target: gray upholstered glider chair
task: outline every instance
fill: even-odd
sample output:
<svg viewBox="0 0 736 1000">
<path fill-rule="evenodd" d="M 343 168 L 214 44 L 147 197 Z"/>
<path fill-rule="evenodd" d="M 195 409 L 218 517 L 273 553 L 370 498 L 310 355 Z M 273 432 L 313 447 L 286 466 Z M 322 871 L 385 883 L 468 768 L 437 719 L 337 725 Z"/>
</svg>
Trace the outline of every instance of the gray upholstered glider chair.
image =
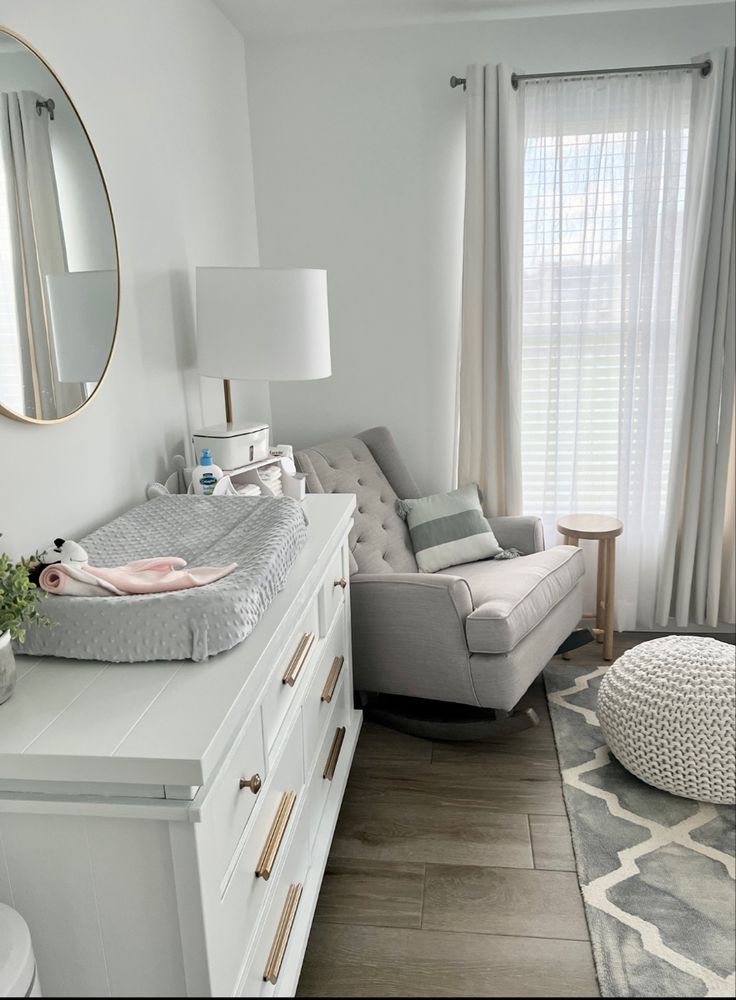
<svg viewBox="0 0 736 1000">
<path fill-rule="evenodd" d="M 405 521 L 395 511 L 396 500 L 421 496 L 399 453 L 388 429 L 381 427 L 297 452 L 296 459 L 311 493 L 355 493 L 357 500 L 355 523 L 350 539 L 354 672 L 358 690 L 452 702 L 510 712 L 561 644 L 579 624 L 582 610 L 581 578 L 584 572 L 582 552 L 576 547 L 560 545 L 545 551 L 541 521 L 534 517 L 499 517 L 489 519 L 500 546 L 519 549 L 523 557 L 509 560 L 490 560 L 458 565 L 435 574 L 419 573 Z"/>
</svg>

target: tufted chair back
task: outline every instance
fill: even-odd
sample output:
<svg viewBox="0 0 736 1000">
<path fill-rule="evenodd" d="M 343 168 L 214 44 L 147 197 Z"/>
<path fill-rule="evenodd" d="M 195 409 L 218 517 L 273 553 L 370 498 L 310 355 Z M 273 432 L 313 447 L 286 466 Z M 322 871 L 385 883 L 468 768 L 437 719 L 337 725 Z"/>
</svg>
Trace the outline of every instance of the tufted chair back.
<svg viewBox="0 0 736 1000">
<path fill-rule="evenodd" d="M 396 498 L 406 499 L 419 496 L 417 487 L 399 455 L 390 432 L 385 428 L 374 428 L 355 437 L 340 439 L 296 452 L 295 459 L 298 467 L 307 477 L 307 488 L 310 493 L 355 493 L 357 500 L 354 527 L 350 535 L 351 573 L 417 572 L 417 567 L 406 524 L 395 511 Z"/>
</svg>

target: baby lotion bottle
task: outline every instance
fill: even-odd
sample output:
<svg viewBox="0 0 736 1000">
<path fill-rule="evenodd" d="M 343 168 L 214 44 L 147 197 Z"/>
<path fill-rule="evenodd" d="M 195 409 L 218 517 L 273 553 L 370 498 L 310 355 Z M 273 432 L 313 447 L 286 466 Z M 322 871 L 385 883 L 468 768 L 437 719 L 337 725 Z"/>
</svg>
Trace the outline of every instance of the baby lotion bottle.
<svg viewBox="0 0 736 1000">
<path fill-rule="evenodd" d="M 221 468 L 214 463 L 209 449 L 203 449 L 199 464 L 192 470 L 192 481 L 194 493 L 204 495 L 211 495 L 217 483 L 223 476 L 223 472 Z"/>
</svg>

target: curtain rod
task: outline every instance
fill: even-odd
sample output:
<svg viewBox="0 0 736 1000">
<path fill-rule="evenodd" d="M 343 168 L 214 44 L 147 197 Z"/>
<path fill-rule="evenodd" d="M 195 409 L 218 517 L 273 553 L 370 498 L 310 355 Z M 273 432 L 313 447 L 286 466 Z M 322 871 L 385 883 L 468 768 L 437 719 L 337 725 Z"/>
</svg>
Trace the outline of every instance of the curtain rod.
<svg viewBox="0 0 736 1000">
<path fill-rule="evenodd" d="M 36 111 L 38 116 L 41 116 L 43 107 L 48 111 L 50 120 L 54 121 L 55 115 L 55 101 L 51 98 L 43 99 L 36 99 Z"/>
<path fill-rule="evenodd" d="M 532 74 L 511 73 L 511 83 L 514 90 L 518 89 L 519 83 L 530 80 L 592 76 L 602 76 L 618 74 L 628 74 L 675 70 L 699 70 L 702 77 L 707 77 L 712 69 L 712 61 L 707 59 L 706 61 L 673 64 L 595 69 L 561 72 L 555 72 Z M 454 88 L 461 86 L 466 90 L 467 80 L 453 75 L 450 79 L 450 86 Z"/>
</svg>

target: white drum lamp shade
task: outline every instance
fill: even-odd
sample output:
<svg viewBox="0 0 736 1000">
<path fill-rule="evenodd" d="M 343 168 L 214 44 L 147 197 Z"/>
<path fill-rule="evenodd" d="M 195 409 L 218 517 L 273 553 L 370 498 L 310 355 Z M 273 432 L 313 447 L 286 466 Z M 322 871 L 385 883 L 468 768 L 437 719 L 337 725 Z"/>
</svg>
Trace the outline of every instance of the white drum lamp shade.
<svg viewBox="0 0 736 1000">
<path fill-rule="evenodd" d="M 281 381 L 322 379 L 331 375 L 326 271 L 314 269 L 283 269 L 216 267 L 197 267 L 196 274 L 198 369 L 201 375 L 223 379 Z"/>
</svg>

